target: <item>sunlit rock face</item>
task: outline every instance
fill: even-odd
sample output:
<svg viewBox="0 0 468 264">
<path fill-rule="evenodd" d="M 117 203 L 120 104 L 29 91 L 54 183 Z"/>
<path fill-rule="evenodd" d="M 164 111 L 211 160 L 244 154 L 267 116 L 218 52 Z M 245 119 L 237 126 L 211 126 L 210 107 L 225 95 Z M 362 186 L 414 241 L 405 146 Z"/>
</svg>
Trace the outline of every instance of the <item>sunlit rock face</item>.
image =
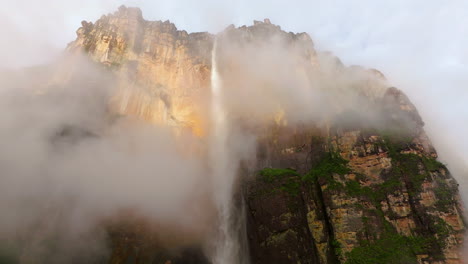
<svg viewBox="0 0 468 264">
<path fill-rule="evenodd" d="M 437 154 L 423 128 L 424 124 L 415 107 L 402 92 L 390 86 L 381 72 L 356 66 L 346 67 L 332 54 L 315 51 L 311 37 L 304 33 L 289 33 L 267 20 L 238 28 L 231 26 L 217 35 L 179 31 L 171 22 L 145 21 L 139 9 L 121 7 L 117 12 L 104 16 L 94 23 L 84 22 L 77 32 L 77 39 L 68 46 L 70 52 L 83 52 L 115 74 L 119 88 L 110 103 L 113 113 L 138 117 L 149 122 L 171 126 L 205 137 L 209 135 L 211 54 L 215 40 L 219 49 L 217 61 L 223 89 L 221 100 L 229 118 L 239 128 L 248 130 L 257 137 L 256 160 L 249 163 L 248 169 L 240 173 L 247 206 L 247 233 L 251 263 L 462 263 L 459 253 L 465 227 L 456 183 L 445 166 L 436 161 Z M 113 250 L 111 263 L 138 262 L 138 252 L 145 252 L 141 258 L 150 259 L 157 247 L 145 231 L 127 226 L 113 234 Z M 206 261 L 197 251 L 194 258 L 190 247 L 189 254 L 172 263 L 202 263 Z"/>
<path fill-rule="evenodd" d="M 68 46 L 68 50 L 78 52 L 86 52 L 94 61 L 102 63 L 117 73 L 120 83 L 120 92 L 116 94 L 113 103 L 114 111 L 121 114 L 137 116 L 154 123 L 167 124 L 190 129 L 197 134 L 203 134 L 202 126 L 206 102 L 209 97 L 211 51 L 213 43 L 213 35 L 206 33 L 193 33 L 189 34 L 185 31 L 179 31 L 170 21 L 147 21 L 143 19 L 140 9 L 121 7 L 117 12 L 102 17 L 94 23 L 83 21 L 82 27 L 77 30 L 77 39 Z"/>
</svg>

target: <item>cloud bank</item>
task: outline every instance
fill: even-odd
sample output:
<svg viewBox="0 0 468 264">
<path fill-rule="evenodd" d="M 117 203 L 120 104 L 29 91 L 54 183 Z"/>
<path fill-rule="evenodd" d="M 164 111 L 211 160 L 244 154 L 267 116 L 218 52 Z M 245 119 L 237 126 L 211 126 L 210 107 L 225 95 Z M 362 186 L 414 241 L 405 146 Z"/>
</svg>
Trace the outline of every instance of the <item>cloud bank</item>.
<svg viewBox="0 0 468 264">
<path fill-rule="evenodd" d="M 209 227 L 213 208 L 210 202 L 207 180 L 207 170 L 200 158 L 194 154 L 196 142 L 192 137 L 181 134 L 176 138 L 168 128 L 153 126 L 126 118 L 110 116 L 107 107 L 115 86 L 110 75 L 84 59 L 62 61 L 51 66 L 54 74 L 58 72 L 58 76 L 47 74 L 48 69 L 37 68 L 16 72 L 19 76 L 15 81 L 10 74 L 0 77 L 0 83 L 4 89 L 0 96 L 0 139 L 1 143 L 0 162 L 2 168 L 0 206 L 3 213 L 0 222 L 0 246 L 11 254 L 20 256 L 20 263 L 69 263 L 78 256 L 94 260 L 100 254 L 106 254 L 104 226 L 103 221 L 121 213 L 130 210 L 149 218 L 159 227 L 161 246 L 174 244 L 180 246 L 199 243 Z M 51 90 L 40 90 L 42 81 L 30 72 L 40 72 L 39 77 L 50 80 L 46 87 Z M 174 233 L 180 234 L 183 240 L 179 242 Z"/>
</svg>

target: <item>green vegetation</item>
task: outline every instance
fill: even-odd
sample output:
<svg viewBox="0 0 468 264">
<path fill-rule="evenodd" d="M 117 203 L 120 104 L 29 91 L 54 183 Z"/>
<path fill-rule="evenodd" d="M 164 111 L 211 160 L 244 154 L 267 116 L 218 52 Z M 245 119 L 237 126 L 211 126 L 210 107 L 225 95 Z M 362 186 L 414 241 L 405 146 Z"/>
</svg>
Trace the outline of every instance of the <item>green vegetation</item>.
<svg viewBox="0 0 468 264">
<path fill-rule="evenodd" d="M 444 248 L 447 238 L 453 230 L 441 219 L 435 220 L 431 226 L 432 231 L 437 234 L 437 238 L 430 236 L 425 236 L 408 237 L 397 233 L 389 222 L 385 220 L 384 214 L 380 208 L 380 202 L 384 200 L 387 195 L 393 193 L 402 187 L 404 183 L 408 189 L 410 195 L 414 195 L 421 191 L 422 184 L 430 176 L 430 172 L 437 171 L 446 167 L 443 164 L 432 158 L 409 153 L 400 153 L 412 144 L 410 138 L 400 137 L 384 137 L 384 140 L 380 143 L 383 148 L 387 149 L 393 164 L 392 169 L 387 173 L 388 178 L 384 183 L 368 187 L 364 187 L 355 181 L 347 181 L 345 190 L 349 196 L 360 196 L 370 198 L 376 207 L 375 212 L 377 216 L 384 224 L 384 231 L 377 240 L 371 242 L 363 240 L 360 246 L 347 253 L 347 264 L 402 263 L 417 263 L 416 255 L 422 253 L 429 251 L 434 253 L 437 248 Z M 436 179 L 438 187 L 434 191 L 438 199 L 436 205 L 439 210 L 444 211 L 453 203 L 453 191 L 443 178 Z M 364 231 L 369 233 L 369 217 L 363 216 Z"/>
<path fill-rule="evenodd" d="M 424 164 L 425 168 L 429 171 L 436 171 L 442 169 L 446 169 L 446 166 L 440 162 L 433 158 L 424 157 L 423 156 L 422 161 Z"/>
<path fill-rule="evenodd" d="M 421 191 L 421 187 L 425 179 L 430 176 L 430 172 L 438 171 L 442 169 L 446 170 L 446 166 L 432 157 L 420 156 L 413 154 L 403 154 L 398 151 L 404 150 L 404 146 L 410 143 L 400 143 L 406 140 L 395 140 L 395 138 L 385 137 L 383 143 L 387 149 L 394 165 L 390 173 L 391 177 L 385 184 L 393 185 L 393 183 L 401 182 L 406 178 L 406 182 L 410 183 L 409 190 L 410 194 L 414 194 Z M 437 199 L 436 206 L 438 210 L 447 212 L 453 203 L 453 194 L 457 191 L 450 188 L 446 182 L 441 178 L 436 179 L 438 187 L 434 189 Z M 392 191 L 388 187 L 386 191 Z"/>
<path fill-rule="evenodd" d="M 281 185 L 275 189 L 280 190 L 295 196 L 299 195 L 302 183 L 317 185 L 326 185 L 326 190 L 340 190 L 349 196 L 368 200 L 374 205 L 374 209 L 366 208 L 360 204 L 355 205 L 367 213 L 361 217 L 365 228 L 361 231 L 374 238 L 360 241 L 360 245 L 346 254 L 346 264 L 361 264 L 392 263 L 396 264 L 417 263 L 416 255 L 432 252 L 433 257 L 440 248 L 444 248 L 447 238 L 453 231 L 442 219 L 434 220 L 429 229 L 429 234 L 421 233 L 414 237 L 401 235 L 396 231 L 391 223 L 387 221 L 385 217 L 392 217 L 392 211 L 384 213 L 381 208 L 381 204 L 389 194 L 402 190 L 404 184 L 408 190 L 410 197 L 419 193 L 425 180 L 430 177 L 432 172 L 446 168 L 443 164 L 432 158 L 409 153 L 400 153 L 411 146 L 411 139 L 405 137 L 395 138 L 388 137 L 379 143 L 382 148 L 388 151 L 389 156 L 392 160 L 392 168 L 384 173 L 384 183 L 367 186 L 361 185 L 359 181 L 364 179 L 365 175 L 356 174 L 356 180 L 348 180 L 342 183 L 336 178 L 336 174 L 341 175 L 352 173 L 351 169 L 347 167 L 348 161 L 342 158 L 338 153 L 330 152 L 326 153 L 308 173 L 302 177 L 295 171 L 291 169 L 279 169 L 267 168 L 259 172 L 265 182 L 271 183 L 280 181 Z M 444 179 L 439 178 L 434 192 L 438 199 L 435 206 L 442 211 L 447 211 L 454 202 L 453 197 L 454 190 Z M 337 256 L 344 256 L 342 246 L 335 238 L 329 244 Z M 373 226 L 376 220 L 382 230 L 377 231 Z"/>
<path fill-rule="evenodd" d="M 340 242 L 337 240 L 335 239 L 331 241 L 331 247 L 332 247 L 334 251 L 336 256 L 341 256 L 342 252 L 342 246 Z"/>
<path fill-rule="evenodd" d="M 429 175 L 424 169 L 422 174 L 419 167 L 422 163 L 422 158 L 415 154 L 398 154 L 393 157 L 393 162 L 396 162 L 395 166 L 393 166 L 392 171 L 393 176 L 403 180 L 407 178 L 407 182 L 411 185 L 410 193 L 414 194 L 421 191 L 421 188 L 424 181 Z"/>
<path fill-rule="evenodd" d="M 441 169 L 446 169 L 445 165 L 433 158 L 418 155 L 410 153 L 399 153 L 411 144 L 409 139 L 404 137 L 394 137 L 384 136 L 384 140 L 380 143 L 382 147 L 388 150 L 389 155 L 392 159 L 393 167 L 388 173 L 388 177 L 384 183 L 370 187 L 362 187 L 359 183 L 351 181 L 346 183 L 346 190 L 348 195 L 357 196 L 364 196 L 369 198 L 377 205 L 389 194 L 391 194 L 400 189 L 404 182 L 410 195 L 415 195 L 420 192 L 424 181 L 430 176 L 430 172 L 437 171 Z M 453 195 L 456 191 L 449 187 L 445 180 L 440 178 L 436 179 L 438 187 L 434 189 L 437 199 L 436 206 L 438 210 L 446 212 L 454 202 Z"/>
<path fill-rule="evenodd" d="M 446 183 L 444 179 L 436 179 L 437 185 L 438 185 L 434 190 L 435 196 L 436 194 L 437 200 L 435 205 L 439 211 L 448 212 L 453 204 L 455 203 L 454 198 L 453 196 L 456 191 L 449 187 L 447 183 Z"/>
<path fill-rule="evenodd" d="M 378 263 L 399 264 L 417 263 L 416 255 L 423 251 L 424 239 L 415 237 L 407 237 L 396 233 L 396 231 L 392 232 L 387 231 L 378 239 L 372 242 L 366 241 L 362 242 L 361 246 L 354 249 L 346 254 L 347 259 L 346 264 L 374 264 Z"/>
<path fill-rule="evenodd" d="M 352 171 L 346 166 L 348 161 L 342 158 L 339 154 L 330 152 L 325 154 L 323 158 L 319 161 L 317 165 L 313 167 L 309 173 L 303 176 L 303 180 L 307 182 L 315 182 L 320 179 L 326 180 L 327 185 L 329 190 L 342 188 L 343 186 L 342 184 L 334 180 L 333 175 L 335 173 L 341 175 L 347 174 Z"/>
<path fill-rule="evenodd" d="M 391 223 L 386 220 L 381 209 L 375 210 L 376 215 L 383 223 L 383 230 L 379 237 L 372 241 L 364 240 L 360 241 L 360 246 L 355 248 L 346 254 L 347 259 L 346 264 L 368 264 L 383 263 L 400 264 L 417 263 L 416 255 L 423 253 L 427 244 L 427 240 L 422 237 L 410 237 L 399 234 L 397 232 Z M 367 217 L 363 216 L 362 219 L 366 230 L 371 230 L 368 226 L 375 224 Z"/>
<path fill-rule="evenodd" d="M 446 241 L 449 236 L 453 231 L 453 229 L 442 219 L 438 218 L 438 219 L 434 221 L 435 223 L 433 226 L 437 235 L 437 237 L 436 241 L 441 248 L 445 248 L 446 244 Z"/>
<path fill-rule="evenodd" d="M 258 172 L 264 182 L 268 183 L 281 182 L 280 186 L 278 189 L 286 192 L 291 195 L 295 196 L 299 195 L 300 191 L 300 185 L 301 187 L 300 181 L 299 174 L 295 170 L 289 169 L 265 168 Z M 275 192 L 275 189 L 270 190 Z"/>
<path fill-rule="evenodd" d="M 357 181 L 353 181 L 351 180 L 346 182 L 345 186 L 345 190 L 348 195 L 354 197 L 366 197 L 370 199 L 373 202 L 376 207 L 380 207 L 380 201 L 381 201 L 386 198 L 385 197 L 383 192 L 377 190 L 377 191 L 373 189 L 370 187 L 365 186 L 365 187 L 361 186 Z"/>
<path fill-rule="evenodd" d="M 286 180 L 286 183 L 283 183 L 281 187 L 280 188 L 281 190 L 286 192 L 293 196 L 298 196 L 300 192 L 300 187 L 301 185 L 299 179 L 294 178 L 290 178 Z"/>
<path fill-rule="evenodd" d="M 343 185 L 333 179 L 333 172 L 342 175 L 350 172 L 350 169 L 346 167 L 348 161 L 340 157 L 339 154 L 333 153 L 326 153 L 317 165 L 308 173 L 302 177 L 302 181 L 307 182 L 315 182 L 319 179 L 325 180 L 329 189 L 338 189 L 343 187 Z M 287 192 L 292 195 L 299 195 L 301 183 L 301 178 L 291 177 L 292 176 L 300 176 L 295 170 L 289 169 L 265 168 L 258 172 L 264 182 L 271 183 L 278 181 L 283 181 L 279 189 Z M 285 177 L 290 177 L 286 179 Z"/>
<path fill-rule="evenodd" d="M 412 141 L 414 139 L 406 134 L 398 134 L 390 133 L 387 131 L 382 131 L 378 134 L 382 135 L 382 137 L 383 141 L 379 144 L 388 150 L 389 154 L 389 156 L 393 158 L 400 154 L 401 151 L 407 148 L 413 144 Z"/>
<path fill-rule="evenodd" d="M 273 182 L 280 177 L 287 176 L 295 175 L 297 176 L 299 175 L 295 170 L 289 169 L 266 168 L 265 168 L 260 171 L 259 170 L 259 175 L 261 175 L 263 180 L 270 183 Z"/>
<path fill-rule="evenodd" d="M 399 153 L 411 144 L 412 144 L 410 138 L 384 136 L 382 144 L 388 151 L 394 165 L 390 172 L 391 178 L 384 184 L 386 184 L 385 188 L 387 192 L 392 192 L 393 187 L 397 187 L 396 183 L 400 183 L 406 180 L 410 185 L 410 193 L 414 194 L 420 191 L 422 184 L 426 178 L 430 176 L 430 172 L 447 168 L 441 163 L 433 158 L 418 155 L 410 153 Z"/>
<path fill-rule="evenodd" d="M 326 153 L 320 161 L 301 179 L 306 182 L 314 182 L 321 180 L 326 184 L 328 190 L 334 190 L 343 189 L 348 195 L 356 197 L 368 197 L 375 205 L 379 206 L 380 201 L 384 200 L 387 195 L 393 193 L 401 188 L 403 182 L 407 182 L 411 184 L 409 192 L 414 194 L 420 191 L 423 182 L 429 175 L 429 171 L 434 171 L 445 166 L 434 159 L 420 156 L 413 154 L 401 154 L 400 151 L 409 145 L 409 139 L 405 138 L 401 138 L 397 140 L 388 138 L 381 143 L 385 148 L 389 150 L 389 155 L 395 164 L 388 174 L 389 178 L 384 183 L 367 187 L 361 186 L 358 181 L 347 181 L 344 185 L 334 179 L 333 174 L 343 175 L 352 172 L 347 166 L 348 161 L 342 158 L 339 154 L 331 152 Z M 271 183 L 285 176 L 300 176 L 295 170 L 289 169 L 265 168 L 259 172 L 265 182 Z M 294 195 L 298 195 L 301 183 L 297 180 L 291 178 L 281 185 L 280 189 Z M 449 199 L 452 195 L 446 184 L 438 189 L 438 193 L 441 198 L 440 205 L 450 202 Z M 426 173 L 419 171 L 425 168 Z"/>
<path fill-rule="evenodd" d="M 400 162 L 408 159 L 413 162 L 422 162 L 426 170 L 431 171 L 436 171 L 440 169 L 446 169 L 445 165 L 435 159 L 431 157 L 424 157 L 426 156 L 421 157 L 417 155 L 413 154 L 405 154 L 399 153 L 403 150 L 407 148 L 412 144 L 412 140 L 410 137 L 402 136 L 396 136 L 382 135 L 383 141 L 379 144 L 384 147 L 388 150 L 389 155 L 391 158 Z"/>
</svg>

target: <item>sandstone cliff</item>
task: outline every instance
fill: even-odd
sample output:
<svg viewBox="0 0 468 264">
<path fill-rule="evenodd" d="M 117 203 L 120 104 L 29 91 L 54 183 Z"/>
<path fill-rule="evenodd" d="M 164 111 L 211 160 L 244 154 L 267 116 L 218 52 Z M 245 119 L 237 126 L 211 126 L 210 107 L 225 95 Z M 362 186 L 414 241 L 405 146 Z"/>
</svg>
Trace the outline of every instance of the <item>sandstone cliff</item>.
<svg viewBox="0 0 468 264">
<path fill-rule="evenodd" d="M 74 52 L 85 52 L 95 61 L 102 63 L 118 74 L 120 92 L 115 97 L 113 104 L 115 112 L 123 114 L 137 116 L 152 122 L 186 127 L 199 134 L 203 132 L 201 125 L 204 108 L 204 100 L 208 95 L 210 80 L 210 64 L 213 36 L 207 33 L 193 33 L 189 34 L 185 31 L 180 31 L 169 21 L 162 22 L 158 21 L 153 22 L 144 20 L 140 9 L 121 7 L 117 12 L 102 17 L 94 23 L 83 21 L 82 26 L 77 32 L 77 39 L 68 46 L 68 50 Z"/>
<path fill-rule="evenodd" d="M 227 106 L 228 110 L 258 134 L 257 161 L 253 167 L 241 172 L 245 179 L 249 244 L 252 263 L 461 263 L 459 252 L 465 228 L 457 185 L 444 164 L 437 161 L 437 155 L 423 129 L 423 123 L 416 109 L 402 92 L 394 88 L 389 88 L 381 72 L 354 67 L 346 67 L 329 54 L 316 52 L 309 35 L 288 33 L 266 20 L 249 27 L 229 27 L 218 36 L 220 73 L 223 78 L 228 98 L 237 98 Z M 113 71 L 119 80 L 119 91 L 111 103 L 114 113 L 140 117 L 148 121 L 190 130 L 198 136 L 206 136 L 210 92 L 211 58 L 215 37 L 208 33 L 189 33 L 177 30 L 171 22 L 145 21 L 139 9 L 122 7 L 115 13 L 104 16 L 94 23 L 84 22 L 77 32 L 78 38 L 67 47 L 70 52 L 85 52 L 89 57 Z M 279 107 L 268 97 L 261 103 L 241 99 L 248 97 L 263 97 L 263 90 L 242 90 L 242 87 L 276 87 L 286 79 L 299 87 L 315 86 L 327 90 L 326 97 L 321 93 L 320 101 L 309 102 L 311 107 L 320 106 L 306 118 L 296 118 L 295 112 L 305 111 L 297 105 L 284 104 Z M 158 248 L 140 232 L 128 227 L 113 237 L 113 252 L 111 263 L 144 263 L 142 255 Z M 277 61 L 269 56 L 272 52 L 291 54 L 286 60 Z M 260 65 L 266 75 L 252 74 L 252 69 Z M 267 59 L 267 63 L 255 64 L 256 60 Z M 354 110 L 357 101 L 363 107 Z M 264 111 L 252 111 L 260 105 Z M 270 53 L 260 54 L 264 49 L 270 49 Z"/>
<path fill-rule="evenodd" d="M 382 99 L 381 104 L 375 106 L 377 112 L 381 106 L 386 112 L 391 126 L 377 128 L 372 125 L 337 125 L 326 131 L 312 127 L 275 127 L 275 133 L 266 137 L 261 145 L 268 157 L 268 166 L 259 171 L 259 177 L 248 184 L 249 224 L 249 236 L 253 262 L 262 263 L 461 263 L 459 246 L 463 241 L 464 225 L 456 183 L 445 166 L 436 160 L 437 156 L 422 129 L 421 120 L 414 107 L 400 91 L 390 88 Z M 405 118 L 412 120 L 412 126 L 404 131 L 391 131 L 398 123 L 406 124 Z"/>
</svg>

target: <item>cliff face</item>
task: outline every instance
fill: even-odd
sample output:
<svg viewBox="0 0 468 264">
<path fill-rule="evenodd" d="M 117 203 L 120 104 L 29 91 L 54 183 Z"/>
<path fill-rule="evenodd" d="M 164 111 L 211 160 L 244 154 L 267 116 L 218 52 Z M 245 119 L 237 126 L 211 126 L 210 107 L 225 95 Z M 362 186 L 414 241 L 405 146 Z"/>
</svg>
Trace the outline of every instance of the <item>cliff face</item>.
<svg viewBox="0 0 468 264">
<path fill-rule="evenodd" d="M 115 95 L 113 106 L 116 113 L 135 116 L 151 122 L 165 124 L 187 128 L 198 134 L 203 133 L 202 122 L 204 100 L 209 97 L 211 52 L 213 43 L 213 36 L 207 33 L 193 33 L 189 34 L 185 31 L 179 31 L 171 22 L 153 22 L 144 20 L 140 9 L 121 7 L 117 12 L 102 17 L 94 23 L 83 21 L 82 27 L 77 30 L 77 39 L 68 46 L 68 50 L 74 52 L 84 52 L 94 60 L 107 66 L 116 73 L 119 79 L 119 93 Z"/>
<path fill-rule="evenodd" d="M 249 27 L 229 28 L 218 36 L 220 74 L 225 82 L 226 94 L 241 106 L 231 102 L 226 108 L 241 119 L 253 118 L 250 114 L 259 106 L 242 100 L 243 96 L 262 96 L 261 88 L 258 95 L 249 90 L 243 92 L 240 87 L 263 86 L 270 89 L 287 78 L 297 85 L 323 83 L 323 78 L 334 79 L 333 85 L 316 85 L 323 89 L 335 89 L 320 98 L 330 106 L 323 116 L 292 122 L 288 113 L 303 110 L 288 104 L 279 111 L 270 111 L 269 104 L 261 114 L 261 126 L 254 129 L 258 135 L 257 161 L 252 173 L 244 172 L 248 221 L 248 237 L 252 263 L 461 263 L 459 252 L 465 227 L 456 183 L 445 166 L 436 160 L 437 155 L 423 129 L 423 123 L 416 109 L 402 92 L 394 88 L 387 88 L 382 74 L 375 70 L 365 70 L 359 67 L 345 67 L 337 59 L 314 50 L 312 41 L 307 34 L 286 33 L 266 20 Z M 139 9 L 121 7 L 116 13 L 104 16 L 95 23 L 84 22 L 77 32 L 78 38 L 67 47 L 70 52 L 84 52 L 95 61 L 104 65 L 116 74 L 120 88 L 111 103 L 113 111 L 120 114 L 136 116 L 152 122 L 187 129 L 197 135 L 204 137 L 209 117 L 207 110 L 210 96 L 211 54 L 215 41 L 215 37 L 207 33 L 190 33 L 179 31 L 170 22 L 150 22 L 143 19 Z M 131 257 L 134 248 L 144 248 L 146 253 L 158 248 L 140 231 L 128 227 L 113 237 L 113 255 L 111 263 L 122 263 L 128 260 L 138 263 L 144 263 Z M 274 58 L 261 66 L 268 76 L 275 75 L 274 79 L 257 74 L 253 75 L 250 67 L 259 67 L 254 61 L 266 59 L 260 52 L 272 44 L 276 42 L 274 52 L 287 52 L 293 60 L 281 61 L 281 68 L 267 66 L 276 64 Z M 353 95 L 365 107 L 357 110 L 346 100 L 339 101 L 343 94 L 348 98 Z M 311 105 L 322 105 L 324 102 L 311 102 Z"/>
<path fill-rule="evenodd" d="M 312 127 L 275 127 L 275 133 L 264 138 L 261 145 L 268 157 L 264 156 L 269 166 L 260 170 L 257 178 L 248 184 L 249 226 L 249 236 L 253 263 L 392 263 L 461 263 L 459 247 L 463 239 L 464 225 L 456 183 L 445 166 L 436 160 L 437 156 L 422 128 L 422 122 L 414 107 L 402 93 L 394 88 L 390 88 L 380 102 L 376 102 L 375 111 L 384 110 L 390 125 L 382 127 L 356 125 L 348 126 L 340 124 L 326 131 Z M 401 129 L 393 131 L 399 124 Z"/>
</svg>

